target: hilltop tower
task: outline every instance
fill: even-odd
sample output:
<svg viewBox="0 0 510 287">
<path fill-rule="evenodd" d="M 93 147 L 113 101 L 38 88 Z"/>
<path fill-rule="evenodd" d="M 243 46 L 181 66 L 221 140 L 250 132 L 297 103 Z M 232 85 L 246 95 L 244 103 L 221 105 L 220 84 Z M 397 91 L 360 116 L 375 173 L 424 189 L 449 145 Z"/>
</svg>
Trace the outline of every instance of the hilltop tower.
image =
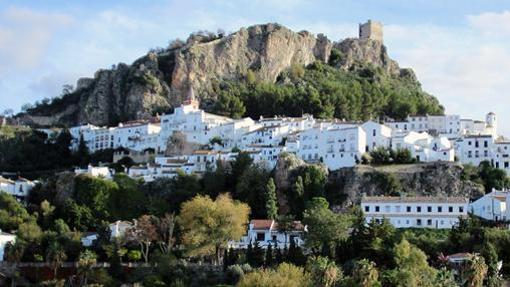
<svg viewBox="0 0 510 287">
<path fill-rule="evenodd" d="M 383 26 L 381 22 L 369 20 L 365 23 L 360 23 L 359 26 L 359 38 L 362 40 L 369 40 L 367 39 L 383 42 Z"/>
</svg>

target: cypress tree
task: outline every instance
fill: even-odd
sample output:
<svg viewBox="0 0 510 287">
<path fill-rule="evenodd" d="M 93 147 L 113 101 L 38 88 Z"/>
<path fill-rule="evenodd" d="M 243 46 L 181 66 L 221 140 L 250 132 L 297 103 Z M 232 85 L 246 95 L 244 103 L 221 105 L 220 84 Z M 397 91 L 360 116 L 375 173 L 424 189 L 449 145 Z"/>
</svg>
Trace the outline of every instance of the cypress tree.
<svg viewBox="0 0 510 287">
<path fill-rule="evenodd" d="M 274 262 L 273 251 L 271 243 L 269 243 L 269 244 L 266 251 L 265 264 L 266 267 L 269 267 L 274 265 Z"/>
<path fill-rule="evenodd" d="M 278 210 L 277 207 L 276 187 L 273 178 L 269 178 L 269 179 L 266 186 L 266 214 L 268 219 L 276 219 Z"/>
</svg>

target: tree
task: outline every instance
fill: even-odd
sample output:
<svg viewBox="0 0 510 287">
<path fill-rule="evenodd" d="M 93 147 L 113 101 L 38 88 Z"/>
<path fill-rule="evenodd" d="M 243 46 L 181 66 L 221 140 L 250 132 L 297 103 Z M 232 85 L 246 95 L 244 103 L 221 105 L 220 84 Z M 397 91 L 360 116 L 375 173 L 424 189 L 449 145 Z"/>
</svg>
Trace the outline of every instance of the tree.
<svg viewBox="0 0 510 287">
<path fill-rule="evenodd" d="M 483 246 L 481 251 L 481 255 L 484 259 L 487 265 L 487 269 L 486 284 L 484 285 L 491 287 L 501 286 L 501 278 L 499 274 L 498 265 L 498 253 L 494 244 L 489 242 L 485 242 Z"/>
<path fill-rule="evenodd" d="M 56 279 L 57 277 L 58 268 L 60 267 L 63 262 L 67 259 L 67 255 L 62 245 L 57 241 L 52 241 L 47 250 L 46 257 L 46 261 L 52 266 L 53 270 L 53 278 Z"/>
<path fill-rule="evenodd" d="M 78 146 L 74 154 L 75 161 L 79 166 L 83 167 L 90 163 L 90 152 L 85 142 L 83 134 L 80 133 L 80 136 Z"/>
<path fill-rule="evenodd" d="M 218 114 L 226 116 L 237 119 L 242 117 L 246 111 L 244 104 L 238 97 L 232 94 L 225 92 L 221 92 L 218 99 L 215 104 L 214 111 Z"/>
<path fill-rule="evenodd" d="M 153 241 L 157 240 L 158 236 L 156 227 L 153 222 L 154 220 L 152 216 L 148 215 L 143 215 L 137 219 L 133 227 L 129 228 L 126 232 L 125 236 L 127 241 L 135 243 L 139 245 L 141 254 L 146 264 L 148 263 L 149 257 L 150 247 Z"/>
<path fill-rule="evenodd" d="M 306 202 L 315 197 L 324 197 L 324 188 L 327 181 L 327 171 L 324 167 L 317 165 L 308 165 L 302 170 L 301 175 L 303 181 L 304 191 L 304 195 Z"/>
<path fill-rule="evenodd" d="M 180 221 L 183 233 L 182 238 L 183 243 L 186 247 L 190 256 L 208 256 L 215 255 L 215 261 L 218 265 L 221 261 L 221 256 L 229 240 L 238 240 L 244 235 L 250 209 L 248 205 L 231 199 L 228 194 L 221 194 L 213 201 L 209 196 L 197 196 L 181 205 Z"/>
<path fill-rule="evenodd" d="M 250 166 L 246 169 L 238 180 L 234 194 L 234 198 L 247 203 L 251 208 L 253 218 L 262 218 L 266 216 L 266 184 L 269 179 L 269 171 L 264 168 L 266 167 L 256 164 Z"/>
<path fill-rule="evenodd" d="M 467 266 L 467 270 L 465 274 L 465 282 L 467 282 L 466 286 L 471 287 L 482 287 L 487 274 L 488 268 L 483 257 L 476 255 L 472 255 L 469 261 Z"/>
<path fill-rule="evenodd" d="M 315 253 L 319 250 L 326 248 L 330 249 L 330 254 L 334 259 L 334 251 L 338 242 L 346 238 L 347 238 L 347 229 L 349 228 L 351 219 L 349 216 L 342 214 L 336 214 L 329 209 L 329 205 L 324 198 L 313 198 L 308 209 L 305 210 L 303 217 L 303 223 L 307 225 L 308 231 L 305 235 L 305 244 L 312 249 Z"/>
<path fill-rule="evenodd" d="M 335 262 L 326 257 L 317 256 L 319 257 L 313 256 L 309 257 L 306 265 L 306 269 L 311 276 L 311 279 L 313 283 L 313 286 L 322 287 L 329 287 L 334 286 L 343 278 L 343 274 L 341 269 L 336 266 Z"/>
<path fill-rule="evenodd" d="M 276 188 L 273 178 L 269 178 L 269 179 L 266 186 L 266 208 L 267 218 L 270 219 L 276 219 L 278 211 L 277 207 Z"/>
<path fill-rule="evenodd" d="M 396 244 L 394 248 L 396 268 L 396 286 L 428 286 L 432 287 L 436 276 L 436 270 L 428 265 L 427 258 L 424 252 L 409 243 L 406 239 L 402 239 L 400 243 Z"/>
<path fill-rule="evenodd" d="M 268 267 L 273 266 L 274 264 L 274 259 L 273 248 L 271 243 L 269 243 L 266 250 L 265 259 L 265 266 Z"/>
<path fill-rule="evenodd" d="M 278 231 L 282 232 L 284 235 L 285 239 L 285 245 L 283 246 L 287 247 L 287 244 L 288 232 L 293 230 L 295 226 L 294 216 L 290 215 L 281 215 L 279 216 L 277 221 L 278 225 Z"/>
<path fill-rule="evenodd" d="M 23 223 L 35 220 L 27 211 L 25 207 L 20 203 L 11 195 L 4 192 L 0 192 L 0 229 L 4 231 L 10 232 L 18 229 L 19 225 Z"/>
<path fill-rule="evenodd" d="M 80 254 L 78 262 L 78 273 L 80 278 L 81 278 L 79 287 L 80 286 L 87 286 L 89 277 L 92 270 L 92 269 L 97 262 L 97 256 L 94 252 L 89 250 L 86 250 Z"/>
<path fill-rule="evenodd" d="M 364 287 L 368 287 L 377 286 L 380 284 L 378 280 L 379 278 L 379 274 L 374 262 L 372 262 L 366 259 L 363 259 L 356 262 L 354 266 L 352 278 L 354 286 Z"/>
<path fill-rule="evenodd" d="M 146 200 L 145 194 L 139 189 L 139 181 L 131 178 L 127 175 L 123 173 L 116 173 L 113 179 L 118 188 L 112 188 L 109 193 L 108 201 L 108 212 L 113 219 L 118 220 L 130 220 L 134 218 L 137 218 L 143 214 L 145 210 L 144 204 Z"/>
<path fill-rule="evenodd" d="M 176 217 L 174 213 L 171 214 L 167 213 L 163 217 L 159 218 L 155 218 L 155 223 L 157 234 L 157 241 L 161 251 L 165 254 L 168 254 L 171 250 L 175 241 L 174 234 L 175 227 L 176 223 Z"/>
<path fill-rule="evenodd" d="M 311 283 L 310 275 L 302 268 L 286 263 L 282 263 L 275 270 L 271 269 L 258 269 L 243 276 L 237 286 L 238 287 L 267 287 L 271 286 L 288 287 L 309 287 Z"/>
</svg>

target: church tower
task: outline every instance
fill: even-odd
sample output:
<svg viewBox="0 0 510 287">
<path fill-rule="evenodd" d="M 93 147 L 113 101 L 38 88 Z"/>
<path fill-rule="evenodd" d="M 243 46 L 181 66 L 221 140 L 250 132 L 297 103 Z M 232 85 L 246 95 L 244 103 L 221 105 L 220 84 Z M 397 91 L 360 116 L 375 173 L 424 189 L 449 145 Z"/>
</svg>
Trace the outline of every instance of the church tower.
<svg viewBox="0 0 510 287">
<path fill-rule="evenodd" d="M 183 105 L 188 106 L 192 106 L 192 108 L 197 109 L 199 109 L 199 101 L 196 99 L 192 85 L 189 82 L 188 86 L 189 88 L 187 94 L 186 99 L 183 103 Z"/>
</svg>

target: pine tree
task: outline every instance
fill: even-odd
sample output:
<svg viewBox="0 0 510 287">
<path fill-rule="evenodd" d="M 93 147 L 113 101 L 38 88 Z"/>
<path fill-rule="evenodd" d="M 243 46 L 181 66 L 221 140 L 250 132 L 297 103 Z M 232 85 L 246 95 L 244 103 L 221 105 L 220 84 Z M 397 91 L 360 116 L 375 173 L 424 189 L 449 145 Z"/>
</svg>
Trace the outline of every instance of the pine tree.
<svg viewBox="0 0 510 287">
<path fill-rule="evenodd" d="M 269 178 L 268 182 L 266 186 L 266 214 L 268 219 L 272 219 L 274 220 L 277 216 L 278 209 L 277 208 L 276 187 L 273 178 Z"/>
<path fill-rule="evenodd" d="M 302 250 L 299 246 L 297 246 L 294 240 L 290 240 L 290 243 L 286 261 L 295 265 L 301 266 L 305 265 L 306 261 L 306 258 Z"/>
<path fill-rule="evenodd" d="M 284 262 L 284 256 L 281 249 L 276 246 L 275 251 L 275 265 L 278 265 Z"/>
<path fill-rule="evenodd" d="M 245 255 L 246 262 L 251 265 L 253 260 L 253 247 L 251 241 L 250 241 L 247 247 Z"/>
<path fill-rule="evenodd" d="M 256 241 L 253 247 L 252 252 L 251 261 L 247 262 L 253 267 L 260 267 L 264 265 L 264 261 L 265 257 L 264 251 L 260 246 L 258 241 Z"/>
<path fill-rule="evenodd" d="M 273 251 L 271 243 L 269 243 L 269 244 L 266 251 L 265 264 L 266 267 L 269 267 L 274 265 L 274 262 Z"/>
<path fill-rule="evenodd" d="M 83 134 L 80 134 L 80 137 L 78 147 L 75 153 L 76 163 L 82 167 L 88 164 L 90 160 L 90 153 L 84 139 Z"/>
</svg>

